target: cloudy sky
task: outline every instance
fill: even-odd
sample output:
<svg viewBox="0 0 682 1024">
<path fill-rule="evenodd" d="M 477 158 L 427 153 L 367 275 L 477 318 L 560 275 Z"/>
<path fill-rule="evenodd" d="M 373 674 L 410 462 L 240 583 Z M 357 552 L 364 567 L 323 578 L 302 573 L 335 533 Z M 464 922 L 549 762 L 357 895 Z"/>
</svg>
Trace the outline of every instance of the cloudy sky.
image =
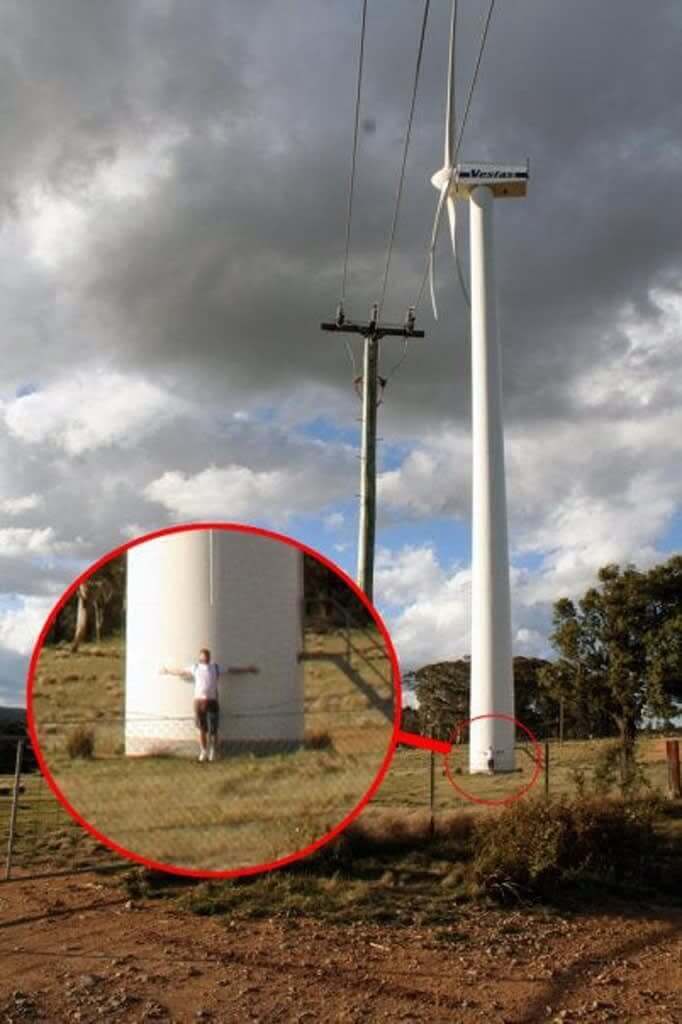
<svg viewBox="0 0 682 1024">
<path fill-rule="evenodd" d="M 361 1 L 329 0 L 115 0 L 0 0 L 0 308 L 2 367 L 0 390 L 0 699 L 20 704 L 28 655 L 47 611 L 78 570 L 132 535 L 173 522 L 213 518 L 256 522 L 299 536 L 352 572 L 356 553 L 358 411 L 350 362 L 340 339 L 320 333 L 319 320 L 333 315 L 340 289 Z M 498 2 L 461 152 L 464 159 L 532 160 L 529 197 L 497 205 L 498 280 L 506 415 L 516 651 L 546 653 L 552 600 L 582 592 L 605 561 L 650 563 L 679 548 L 682 535 L 682 406 L 680 173 L 682 142 L 681 8 L 677 2 L 519 0 Z M 470 369 L 466 314 L 444 247 L 438 266 L 439 322 L 424 302 L 417 317 L 427 333 L 390 380 L 380 412 L 380 515 L 377 603 L 390 624 L 404 667 L 466 651 L 470 538 Z M 370 0 L 347 313 L 363 319 L 380 290 L 423 7 L 419 0 Z M 429 179 L 441 162 L 449 1 L 432 0 L 414 128 L 385 314 L 399 321 L 419 290 L 435 198 Z M 467 0 L 461 7 L 457 84 L 462 105 L 488 0 Z M 383 373 L 400 357 L 400 343 L 384 342 Z"/>
</svg>

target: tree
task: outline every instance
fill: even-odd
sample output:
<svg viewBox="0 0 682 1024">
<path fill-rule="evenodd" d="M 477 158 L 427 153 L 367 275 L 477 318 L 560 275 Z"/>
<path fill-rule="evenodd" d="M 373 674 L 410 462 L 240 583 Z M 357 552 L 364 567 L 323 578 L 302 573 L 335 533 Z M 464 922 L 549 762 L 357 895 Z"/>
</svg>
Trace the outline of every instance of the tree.
<svg viewBox="0 0 682 1024">
<path fill-rule="evenodd" d="M 422 731 L 439 739 L 450 739 L 457 724 L 469 719 L 470 660 L 465 659 L 435 663 L 421 668 L 414 673 L 415 688 L 419 705 L 420 722 Z M 518 656 L 513 661 L 515 691 L 515 717 L 537 735 L 544 736 L 558 719 L 559 704 L 549 692 L 540 685 L 540 675 L 549 663 L 543 659 Z"/>
<path fill-rule="evenodd" d="M 92 606 L 90 585 L 89 581 L 85 581 L 78 586 L 76 598 L 77 598 L 77 608 L 75 629 L 71 647 L 72 653 L 77 652 L 80 644 L 86 640 L 91 618 L 91 610 Z"/>
<path fill-rule="evenodd" d="M 559 703 L 548 690 L 541 685 L 542 674 L 549 663 L 545 659 L 521 656 L 516 656 L 513 660 L 513 668 L 515 699 L 515 717 L 539 738 L 544 738 L 558 727 Z"/>
<path fill-rule="evenodd" d="M 109 561 L 80 584 L 75 594 L 62 609 L 47 638 L 47 643 L 59 643 L 69 624 L 72 632 L 71 650 L 76 653 L 81 643 L 93 638 L 99 643 L 103 637 L 110 636 L 122 629 L 125 611 L 126 562 L 125 556 L 120 556 Z"/>
<path fill-rule="evenodd" d="M 303 563 L 303 574 L 306 621 L 319 629 L 336 628 L 340 626 L 363 627 L 373 624 L 373 619 L 363 603 L 340 576 L 317 559 L 305 553 Z"/>
<path fill-rule="evenodd" d="M 551 640 L 559 655 L 557 663 L 543 671 L 543 681 L 550 693 L 563 696 L 578 718 L 588 716 L 611 719 L 622 744 L 621 775 L 623 782 L 632 771 L 636 734 L 645 717 L 672 718 L 682 703 L 682 556 L 675 556 L 665 563 L 643 573 L 631 565 L 622 569 L 616 565 L 605 566 L 598 574 L 598 586 L 590 588 L 577 604 L 564 597 L 554 605 L 554 627 Z"/>
<path fill-rule="evenodd" d="M 404 705 L 401 710 L 401 729 L 406 732 L 415 733 L 419 733 L 421 725 L 419 715 L 417 709 L 408 705 Z"/>
<path fill-rule="evenodd" d="M 450 739 L 458 723 L 468 718 L 470 664 L 467 658 L 455 661 L 445 661 L 422 667 L 414 673 L 420 728 L 423 733 L 438 739 L 446 740 Z"/>
</svg>

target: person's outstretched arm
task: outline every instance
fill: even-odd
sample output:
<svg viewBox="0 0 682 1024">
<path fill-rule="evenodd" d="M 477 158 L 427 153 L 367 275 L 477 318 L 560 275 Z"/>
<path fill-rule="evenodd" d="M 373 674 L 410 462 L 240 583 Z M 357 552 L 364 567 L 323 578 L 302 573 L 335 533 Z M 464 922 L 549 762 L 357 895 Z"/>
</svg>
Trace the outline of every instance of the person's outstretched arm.
<svg viewBox="0 0 682 1024">
<path fill-rule="evenodd" d="M 162 666 L 159 671 L 159 674 L 176 676 L 186 680 L 193 680 L 192 672 L 187 669 L 179 669 L 170 667 Z"/>
<path fill-rule="evenodd" d="M 248 674 L 259 674 L 260 670 L 257 666 L 253 665 L 247 666 L 230 666 L 220 669 L 220 675 L 224 675 L 231 674 L 229 675 Z"/>
</svg>

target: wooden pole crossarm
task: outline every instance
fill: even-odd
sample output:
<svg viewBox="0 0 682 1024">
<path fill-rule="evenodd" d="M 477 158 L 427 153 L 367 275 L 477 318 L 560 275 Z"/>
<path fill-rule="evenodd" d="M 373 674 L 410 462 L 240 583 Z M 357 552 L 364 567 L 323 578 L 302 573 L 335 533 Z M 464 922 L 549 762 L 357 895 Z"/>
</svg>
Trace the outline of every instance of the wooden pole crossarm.
<svg viewBox="0 0 682 1024">
<path fill-rule="evenodd" d="M 360 323 L 345 321 L 340 324 L 335 321 L 327 321 L 320 324 L 322 330 L 332 332 L 357 334 L 367 337 L 372 337 L 376 340 L 386 336 L 392 337 L 415 338 L 424 338 L 425 334 L 424 330 L 410 329 L 405 326 L 376 326 L 370 322 Z"/>
</svg>

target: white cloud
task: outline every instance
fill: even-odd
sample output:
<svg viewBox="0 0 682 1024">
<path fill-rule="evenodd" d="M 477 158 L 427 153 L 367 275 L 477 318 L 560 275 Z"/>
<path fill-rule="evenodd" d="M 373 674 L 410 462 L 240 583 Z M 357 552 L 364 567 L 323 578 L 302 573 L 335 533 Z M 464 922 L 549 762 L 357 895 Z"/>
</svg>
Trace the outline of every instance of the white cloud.
<svg viewBox="0 0 682 1024">
<path fill-rule="evenodd" d="M 442 565 L 431 545 L 406 546 L 394 553 L 384 549 L 378 557 L 375 590 L 379 607 L 386 603 L 391 609 L 386 617 L 403 670 L 442 660 L 456 659 L 471 653 L 471 570 L 467 567 Z M 550 617 L 550 605 L 539 600 L 532 586 L 533 576 L 526 570 L 513 568 L 511 574 L 513 622 L 513 649 L 515 654 L 542 656 L 547 654 L 547 629 Z"/>
<path fill-rule="evenodd" d="M 39 529 L 23 528 L 8 528 L 0 529 L 0 557 L 37 556 L 51 555 L 67 549 L 71 546 L 57 540 L 54 528 L 48 527 Z"/>
<path fill-rule="evenodd" d="M 292 475 L 283 470 L 256 472 L 247 467 L 235 464 L 222 468 L 212 466 L 194 475 L 189 475 L 175 471 L 168 471 L 145 487 L 145 495 L 151 500 L 161 503 L 170 512 L 186 519 L 200 519 L 213 516 L 229 519 L 238 519 L 247 516 L 270 517 L 275 513 L 283 513 L 283 498 L 291 499 L 293 487 Z"/>
<path fill-rule="evenodd" d="M 345 516 L 340 512 L 334 512 L 324 517 L 323 522 L 326 529 L 331 530 L 338 530 L 345 524 Z"/>
<path fill-rule="evenodd" d="M 19 654 L 30 654 L 36 642 L 41 629 L 54 602 L 53 598 L 33 596 L 23 597 L 21 607 L 4 611 L 0 616 L 0 647 Z"/>
<path fill-rule="evenodd" d="M 135 539 L 150 531 L 144 529 L 142 526 L 136 523 L 128 523 L 121 527 L 121 535 L 127 539 Z"/>
<path fill-rule="evenodd" d="M 20 515 L 25 512 L 30 511 L 38 507 L 42 504 L 43 500 L 41 496 L 37 494 L 32 494 L 13 498 L 8 498 L 0 500 L 0 512 L 10 516 Z"/>
<path fill-rule="evenodd" d="M 467 497 L 470 487 L 471 442 L 465 431 L 449 427 L 433 435 L 429 435 L 406 456 L 399 468 L 379 474 L 377 485 L 378 499 L 380 504 L 400 512 L 404 516 L 416 519 L 444 515 L 464 516 L 468 513 Z"/>
<path fill-rule="evenodd" d="M 182 519 L 204 519 L 210 517 L 229 519 L 255 519 L 259 521 L 283 522 L 294 515 L 315 513 L 347 494 L 349 462 L 345 448 L 328 446 L 318 441 L 291 448 L 289 462 L 266 469 L 254 469 L 244 464 L 234 463 L 221 467 L 213 465 L 193 474 L 174 470 L 165 472 L 145 487 L 144 496 L 163 505 L 169 513 Z"/>
<path fill-rule="evenodd" d="M 42 185 L 26 189 L 22 198 L 22 221 L 32 258 L 51 271 L 56 271 L 76 257 L 86 244 L 93 227 L 97 227 L 101 219 L 103 207 L 107 202 L 133 198 L 143 198 L 172 174 L 172 150 L 189 133 L 177 130 L 151 133 L 141 145 L 122 147 L 96 168 L 92 177 L 75 192 L 66 196 Z"/>
<path fill-rule="evenodd" d="M 43 389 L 0 404 L 0 413 L 12 435 L 28 444 L 34 445 L 48 443 L 73 456 L 114 444 L 132 447 L 141 436 L 185 410 L 185 403 L 175 399 L 160 387 L 139 376 L 98 369 L 79 371 L 68 377 L 61 377 L 52 381 Z"/>
<path fill-rule="evenodd" d="M 439 564 L 435 550 L 429 545 L 417 547 L 404 546 L 399 552 L 393 552 L 385 548 L 380 548 L 377 553 L 376 562 L 376 589 L 381 595 L 382 602 L 392 606 L 401 606 L 428 597 L 441 586 L 444 579 L 444 572 Z"/>
<path fill-rule="evenodd" d="M 384 604 L 400 610 L 386 616 L 403 670 L 433 661 L 458 658 L 469 652 L 470 614 L 470 571 L 457 566 L 449 571 L 441 566 L 433 549 L 429 545 L 418 547 L 407 546 L 394 553 L 384 549 L 377 556 L 375 590 L 377 605 L 381 608 Z"/>
<path fill-rule="evenodd" d="M 656 545 L 682 507 L 682 474 L 678 473 L 682 452 L 682 410 L 650 410 L 645 417 L 600 415 L 526 426 L 511 425 L 506 434 L 507 475 L 512 553 L 517 556 L 539 555 L 540 567 L 529 587 L 537 600 L 549 601 L 562 594 L 577 594 L 592 582 L 598 568 L 609 562 L 647 564 L 660 557 Z M 419 452 L 410 454 L 401 467 L 382 477 L 381 498 L 392 515 L 421 519 L 444 516 L 471 518 L 470 453 L 465 460 L 454 456 L 463 449 L 463 436 L 452 431 L 424 438 Z"/>
</svg>

